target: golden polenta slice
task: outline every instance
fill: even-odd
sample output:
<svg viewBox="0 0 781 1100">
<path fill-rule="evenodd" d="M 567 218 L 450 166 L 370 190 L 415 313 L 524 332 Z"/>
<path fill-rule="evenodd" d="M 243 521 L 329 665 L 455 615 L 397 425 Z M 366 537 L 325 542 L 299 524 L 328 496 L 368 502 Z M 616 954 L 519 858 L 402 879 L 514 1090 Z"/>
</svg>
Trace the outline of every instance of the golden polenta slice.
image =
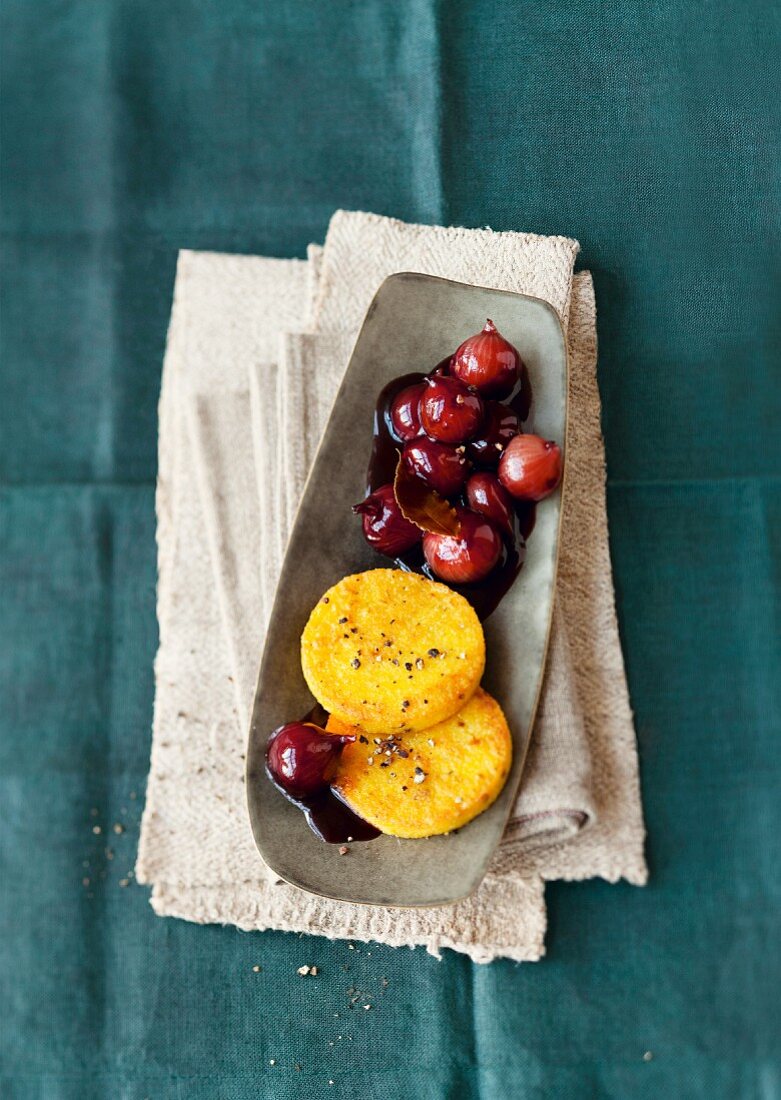
<svg viewBox="0 0 781 1100">
<path fill-rule="evenodd" d="M 466 824 L 493 803 L 505 784 L 512 759 L 512 741 L 505 717 L 497 702 L 480 688 L 457 714 L 426 730 L 384 736 L 370 736 L 331 717 L 326 728 L 333 733 L 357 733 L 357 741 L 344 747 L 333 784 L 350 808 L 385 834 L 403 838 L 419 838 L 449 832 Z"/>
<path fill-rule="evenodd" d="M 486 663 L 483 629 L 470 603 L 446 586 L 402 570 L 378 569 L 345 577 L 325 593 L 310 615 L 301 639 L 302 668 L 308 686 L 319 703 L 333 716 L 375 734 L 427 728 L 459 711 L 478 686 Z"/>
</svg>

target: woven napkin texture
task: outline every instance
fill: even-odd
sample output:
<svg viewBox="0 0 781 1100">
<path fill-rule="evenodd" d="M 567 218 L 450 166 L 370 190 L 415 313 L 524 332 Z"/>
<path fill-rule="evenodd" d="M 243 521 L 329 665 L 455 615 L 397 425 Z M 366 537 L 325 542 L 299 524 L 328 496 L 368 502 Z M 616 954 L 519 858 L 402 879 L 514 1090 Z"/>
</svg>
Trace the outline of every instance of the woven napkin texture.
<svg viewBox="0 0 781 1100">
<path fill-rule="evenodd" d="M 180 260 L 161 400 L 160 483 L 158 488 L 161 632 L 152 767 L 138 866 L 139 879 L 152 883 L 156 911 L 202 921 L 229 921 L 245 928 L 284 928 L 465 951 L 480 962 L 501 955 L 517 959 L 537 958 L 543 951 L 544 915 L 540 878 L 625 877 L 636 883 L 645 879 L 635 743 L 615 622 L 604 504 L 604 474 L 596 384 L 593 292 L 587 275 L 571 280 L 574 242 L 521 235 L 411 227 L 372 216 L 339 214 L 333 219 L 324 250 L 310 248 L 308 263 L 184 253 Z M 571 324 L 572 394 L 565 518 L 558 598 L 545 690 L 523 785 L 507 835 L 486 881 L 473 899 L 445 910 L 389 911 L 322 901 L 275 882 L 257 858 L 248 832 L 241 781 L 243 743 L 264 627 L 295 506 L 364 310 L 383 275 L 402 269 L 420 270 L 547 296 Z M 304 334 L 287 331 L 303 324 L 318 330 Z M 351 293 L 340 296 L 336 290 L 342 277 Z M 379 263 L 366 265 L 367 248 Z"/>
</svg>

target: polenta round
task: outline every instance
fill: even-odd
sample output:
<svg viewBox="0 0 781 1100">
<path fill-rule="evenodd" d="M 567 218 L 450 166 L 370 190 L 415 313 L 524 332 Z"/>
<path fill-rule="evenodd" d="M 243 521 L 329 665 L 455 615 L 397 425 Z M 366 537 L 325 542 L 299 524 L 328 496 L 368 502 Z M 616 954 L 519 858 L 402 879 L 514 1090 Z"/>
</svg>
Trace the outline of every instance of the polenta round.
<svg viewBox="0 0 781 1100">
<path fill-rule="evenodd" d="M 484 672 L 485 642 L 481 624 L 469 602 L 448 587 L 416 574 L 392 569 L 379 569 L 347 576 L 326 592 L 313 610 L 301 636 L 301 658 L 304 677 L 314 697 L 334 717 L 372 734 L 424 729 L 446 719 L 460 710 L 473 694 Z"/>
<path fill-rule="evenodd" d="M 479 688 L 459 713 L 428 729 L 383 737 L 367 735 L 331 717 L 326 728 L 332 733 L 357 733 L 356 741 L 344 747 L 332 786 L 352 810 L 384 833 L 401 838 L 420 838 L 449 832 L 468 823 L 493 803 L 506 783 L 512 757 L 512 741 L 505 717 L 496 700 Z"/>
</svg>

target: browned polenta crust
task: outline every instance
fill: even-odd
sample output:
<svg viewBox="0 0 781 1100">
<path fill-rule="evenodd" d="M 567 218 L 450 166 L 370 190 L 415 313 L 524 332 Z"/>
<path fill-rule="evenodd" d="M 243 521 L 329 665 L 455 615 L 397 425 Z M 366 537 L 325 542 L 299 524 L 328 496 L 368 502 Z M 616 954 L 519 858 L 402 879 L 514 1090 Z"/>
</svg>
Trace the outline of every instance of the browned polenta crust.
<svg viewBox="0 0 781 1100">
<path fill-rule="evenodd" d="M 333 733 L 355 732 L 357 740 L 343 750 L 333 785 L 346 803 L 361 817 L 385 833 L 402 838 L 419 838 L 449 832 L 466 824 L 493 803 L 505 784 L 512 760 L 512 741 L 505 717 L 497 702 L 479 688 L 460 712 L 429 729 L 383 737 L 367 734 L 332 717 L 326 727 Z"/>
</svg>

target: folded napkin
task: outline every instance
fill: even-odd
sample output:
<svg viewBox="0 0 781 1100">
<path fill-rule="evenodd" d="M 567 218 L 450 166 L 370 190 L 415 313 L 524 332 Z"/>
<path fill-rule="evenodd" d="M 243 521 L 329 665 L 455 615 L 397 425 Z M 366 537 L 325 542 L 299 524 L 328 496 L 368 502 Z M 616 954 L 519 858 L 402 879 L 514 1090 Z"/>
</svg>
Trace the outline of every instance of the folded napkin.
<svg viewBox="0 0 781 1100">
<path fill-rule="evenodd" d="M 615 621 L 604 509 L 604 474 L 596 384 L 593 294 L 588 276 L 571 277 L 576 245 L 561 238 L 409 226 L 368 215 L 337 214 L 323 249 L 311 248 L 308 263 L 188 253 L 180 259 L 161 401 L 159 520 L 161 646 L 158 661 L 153 761 L 138 864 L 139 879 L 152 883 L 155 910 L 199 920 L 231 921 L 243 927 L 277 927 L 463 950 L 481 962 L 497 955 L 534 959 L 543 952 L 544 914 L 540 878 L 621 877 L 640 883 L 646 879 L 635 745 Z M 397 270 L 417 270 L 546 296 L 569 323 L 573 397 L 560 580 L 544 693 L 520 795 L 492 870 L 475 898 L 445 910 L 387 911 L 317 900 L 271 880 L 253 850 L 244 811 L 239 768 L 264 627 L 296 502 L 365 308 L 383 276 Z M 199 820 L 194 832 L 192 801 L 197 800 Z"/>
</svg>

